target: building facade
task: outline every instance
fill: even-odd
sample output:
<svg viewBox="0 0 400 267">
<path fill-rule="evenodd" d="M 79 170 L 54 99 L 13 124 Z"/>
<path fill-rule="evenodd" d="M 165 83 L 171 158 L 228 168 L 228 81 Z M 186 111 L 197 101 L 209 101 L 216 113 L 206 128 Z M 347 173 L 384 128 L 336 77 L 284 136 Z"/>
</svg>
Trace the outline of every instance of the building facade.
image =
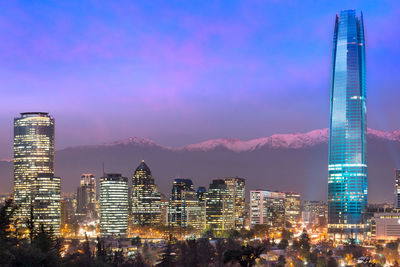
<svg viewBox="0 0 400 267">
<path fill-rule="evenodd" d="M 285 220 L 293 225 L 295 225 L 300 221 L 301 217 L 301 195 L 300 193 L 290 192 L 286 192 L 285 195 Z"/>
<path fill-rule="evenodd" d="M 158 190 L 151 173 L 150 169 L 143 160 L 137 168 L 133 176 L 132 181 L 131 205 L 132 223 L 134 225 L 153 225 L 160 224 L 161 220 L 161 196 Z"/>
<path fill-rule="evenodd" d="M 200 231 L 204 229 L 205 225 L 204 216 L 204 203 L 199 199 L 196 191 L 194 190 L 192 181 L 189 179 L 179 179 L 174 179 L 173 186 L 170 201 L 168 209 L 168 221 L 170 226 L 175 226 L 186 227 L 190 226 Z"/>
<path fill-rule="evenodd" d="M 245 213 L 245 179 L 243 178 L 233 177 L 225 178 L 224 179 L 229 191 L 229 193 L 233 198 L 234 217 L 235 223 L 235 229 L 238 230 L 242 229 L 244 227 Z"/>
<path fill-rule="evenodd" d="M 96 208 L 96 179 L 94 174 L 82 174 L 81 176 L 80 185 L 77 190 L 77 199 L 76 216 L 80 222 L 88 221 L 92 221 L 96 219 L 97 215 Z"/>
<path fill-rule="evenodd" d="M 329 210 L 328 227 L 328 232 L 332 238 L 346 238 L 351 236 L 355 238 L 362 238 L 365 226 L 364 216 L 367 203 L 367 173 L 366 144 L 367 140 L 366 107 L 365 62 L 365 48 L 363 18 L 357 16 L 355 10 L 345 10 L 336 16 L 333 45 L 332 74 L 330 104 L 329 155 L 328 178 L 328 206 Z"/>
<path fill-rule="evenodd" d="M 400 213 L 395 213 L 392 212 L 388 213 L 375 213 L 371 220 L 371 237 L 376 240 L 390 240 L 394 241 L 400 239 Z"/>
<path fill-rule="evenodd" d="M 234 207 L 233 197 L 230 195 L 228 187 L 223 179 L 214 179 L 210 185 L 206 197 L 206 228 L 213 231 L 215 235 L 220 236 L 225 232 L 231 230 L 235 228 L 234 211 Z"/>
<path fill-rule="evenodd" d="M 56 177 L 52 174 L 39 173 L 33 180 L 31 187 L 32 194 L 33 220 L 35 227 L 35 229 L 39 229 L 40 225 L 43 225 L 44 229 L 53 231 L 56 236 L 60 235 L 61 213 L 61 181 L 60 177 Z"/>
<path fill-rule="evenodd" d="M 319 226 L 326 226 L 328 214 L 328 207 L 326 202 L 322 201 L 312 200 L 314 201 L 306 200 L 308 201 L 304 201 L 303 207 L 302 216 L 303 223 L 308 224 Z"/>
<path fill-rule="evenodd" d="M 16 213 L 20 227 L 26 227 L 26 221 L 31 215 L 34 195 L 32 190 L 34 183 L 37 187 L 41 181 L 35 180 L 42 175 L 50 176 L 54 176 L 54 119 L 48 113 L 38 112 L 21 113 L 20 117 L 14 119 L 14 199 L 19 208 Z M 55 184 L 49 186 L 54 188 L 57 187 L 58 179 L 53 179 Z"/>
<path fill-rule="evenodd" d="M 285 199 L 286 195 L 284 192 L 280 192 L 264 190 L 250 190 L 250 227 L 254 227 L 255 225 L 260 224 L 267 225 L 273 228 L 280 229 L 284 227 L 285 223 Z"/>
<path fill-rule="evenodd" d="M 127 235 L 129 211 L 129 207 L 128 178 L 120 176 L 122 174 L 113 174 L 109 173 L 100 179 L 100 196 L 99 200 L 100 204 L 100 236 L 108 236 L 123 237 Z"/>
<path fill-rule="evenodd" d="M 395 169 L 395 207 L 398 209 L 400 209 L 400 169 Z"/>
</svg>

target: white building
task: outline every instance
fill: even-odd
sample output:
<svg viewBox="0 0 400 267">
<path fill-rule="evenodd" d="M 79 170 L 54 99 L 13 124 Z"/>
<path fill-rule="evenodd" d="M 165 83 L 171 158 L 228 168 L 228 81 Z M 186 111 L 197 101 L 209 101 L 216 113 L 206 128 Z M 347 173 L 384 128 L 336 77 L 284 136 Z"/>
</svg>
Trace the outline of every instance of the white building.
<svg viewBox="0 0 400 267">
<path fill-rule="evenodd" d="M 371 238 L 378 240 L 396 240 L 400 238 L 400 213 L 375 213 L 373 218 L 371 220 Z"/>
</svg>

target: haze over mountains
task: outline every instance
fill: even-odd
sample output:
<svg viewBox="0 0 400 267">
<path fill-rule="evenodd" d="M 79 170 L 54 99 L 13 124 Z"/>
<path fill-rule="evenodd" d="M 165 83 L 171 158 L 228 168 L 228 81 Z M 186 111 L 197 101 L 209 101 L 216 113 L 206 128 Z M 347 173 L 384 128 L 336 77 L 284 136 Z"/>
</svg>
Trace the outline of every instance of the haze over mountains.
<svg viewBox="0 0 400 267">
<path fill-rule="evenodd" d="M 171 189 L 173 179 L 177 177 L 184 178 L 191 178 L 196 186 L 208 186 L 213 178 L 228 176 L 246 177 L 246 189 L 255 189 L 259 188 L 273 190 L 296 191 L 303 193 L 303 199 L 326 199 L 327 187 L 328 129 L 320 129 L 305 133 L 287 134 L 278 134 L 267 137 L 244 141 L 237 139 L 215 139 L 176 148 L 159 145 L 153 141 L 137 137 L 132 137 L 125 140 L 100 145 L 71 147 L 56 152 L 56 174 L 62 178 L 62 191 L 67 192 L 72 192 L 76 190 L 81 173 L 88 172 L 95 173 L 99 178 L 102 173 L 102 166 L 104 162 L 106 172 L 118 172 L 130 178 L 143 158 L 151 169 L 156 182 L 161 192 L 168 194 Z M 394 169 L 399 166 L 400 137 L 400 131 L 388 132 L 368 129 L 368 158 L 369 202 L 393 201 Z M 12 162 L 0 159 L 0 191 L 4 192 L 12 189 Z"/>
</svg>

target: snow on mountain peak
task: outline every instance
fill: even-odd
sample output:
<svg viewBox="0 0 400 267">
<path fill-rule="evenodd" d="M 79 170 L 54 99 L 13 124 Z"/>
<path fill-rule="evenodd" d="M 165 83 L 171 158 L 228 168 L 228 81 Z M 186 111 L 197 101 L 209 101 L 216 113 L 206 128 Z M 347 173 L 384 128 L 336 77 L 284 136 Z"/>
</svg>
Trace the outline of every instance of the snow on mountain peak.
<svg viewBox="0 0 400 267">
<path fill-rule="evenodd" d="M 103 144 L 95 147 L 106 147 L 122 145 L 133 145 L 157 147 L 173 151 L 210 151 L 218 148 L 222 148 L 237 152 L 251 151 L 265 147 L 275 149 L 283 148 L 290 149 L 296 149 L 314 146 L 323 143 L 328 143 L 328 128 L 309 131 L 305 133 L 283 134 L 275 134 L 268 137 L 265 137 L 248 140 L 242 140 L 235 138 L 223 138 L 207 140 L 199 143 L 191 144 L 177 148 L 160 145 L 152 140 L 139 137 L 132 137 L 122 140 Z M 368 129 L 368 136 L 374 138 L 384 139 L 392 141 L 400 141 L 400 131 L 398 130 L 389 132 L 380 130 Z"/>
</svg>

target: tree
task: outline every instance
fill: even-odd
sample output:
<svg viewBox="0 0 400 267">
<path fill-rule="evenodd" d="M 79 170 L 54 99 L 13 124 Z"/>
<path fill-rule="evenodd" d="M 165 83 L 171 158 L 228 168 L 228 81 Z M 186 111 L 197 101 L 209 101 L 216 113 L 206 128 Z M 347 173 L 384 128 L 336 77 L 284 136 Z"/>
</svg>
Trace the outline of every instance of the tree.
<svg viewBox="0 0 400 267">
<path fill-rule="evenodd" d="M 289 243 L 287 239 L 282 239 L 278 245 L 278 249 L 280 249 L 284 250 L 288 247 Z"/>
<path fill-rule="evenodd" d="M 176 254 L 175 253 L 173 245 L 172 246 L 171 242 L 168 242 L 163 252 L 161 262 L 157 265 L 159 266 L 166 267 L 170 267 L 174 266 L 176 260 L 175 257 Z"/>
<path fill-rule="evenodd" d="M 286 259 L 285 258 L 283 255 L 280 255 L 278 258 L 278 265 L 276 266 L 280 267 L 284 267 L 286 263 Z"/>
<path fill-rule="evenodd" d="M 0 211 L 0 242 L 2 241 L 6 241 L 10 235 L 10 229 L 12 221 L 13 216 L 17 208 L 17 207 L 14 203 L 12 198 L 8 198 L 5 202 L 3 206 L 1 206 Z"/>
<path fill-rule="evenodd" d="M 255 237 L 264 238 L 268 236 L 269 232 L 269 226 L 264 224 L 258 224 L 254 226 L 252 230 L 254 231 L 254 235 Z"/>
<path fill-rule="evenodd" d="M 29 238 L 31 243 L 32 243 L 35 233 L 34 215 L 33 205 L 31 203 L 30 208 L 30 214 L 29 218 L 27 218 L 26 222 L 27 228 L 29 232 Z"/>
<path fill-rule="evenodd" d="M 96 253 L 96 261 L 101 262 L 106 262 L 107 258 L 107 252 L 105 248 L 104 241 L 98 237 L 97 236 Z"/>
<path fill-rule="evenodd" d="M 282 231 L 281 236 L 282 239 L 285 239 L 290 240 L 292 237 L 293 233 L 290 231 L 284 228 Z"/>
<path fill-rule="evenodd" d="M 208 266 L 212 261 L 213 263 L 214 259 L 216 253 L 214 248 L 210 243 L 210 241 L 206 238 L 199 238 L 201 239 L 197 239 L 197 258 L 200 266 Z"/>
<path fill-rule="evenodd" d="M 309 252 L 310 248 L 310 240 L 307 232 L 304 228 L 303 232 L 300 237 L 299 244 L 301 249 L 306 252 Z"/>
<path fill-rule="evenodd" d="M 248 245 L 244 246 L 241 246 L 243 247 L 239 250 L 229 250 L 225 252 L 224 258 L 224 262 L 225 264 L 230 263 L 234 263 L 236 262 L 240 264 L 240 266 L 246 267 L 254 265 L 256 261 L 260 256 L 265 249 L 263 246 L 259 246 L 255 247 Z"/>
</svg>

